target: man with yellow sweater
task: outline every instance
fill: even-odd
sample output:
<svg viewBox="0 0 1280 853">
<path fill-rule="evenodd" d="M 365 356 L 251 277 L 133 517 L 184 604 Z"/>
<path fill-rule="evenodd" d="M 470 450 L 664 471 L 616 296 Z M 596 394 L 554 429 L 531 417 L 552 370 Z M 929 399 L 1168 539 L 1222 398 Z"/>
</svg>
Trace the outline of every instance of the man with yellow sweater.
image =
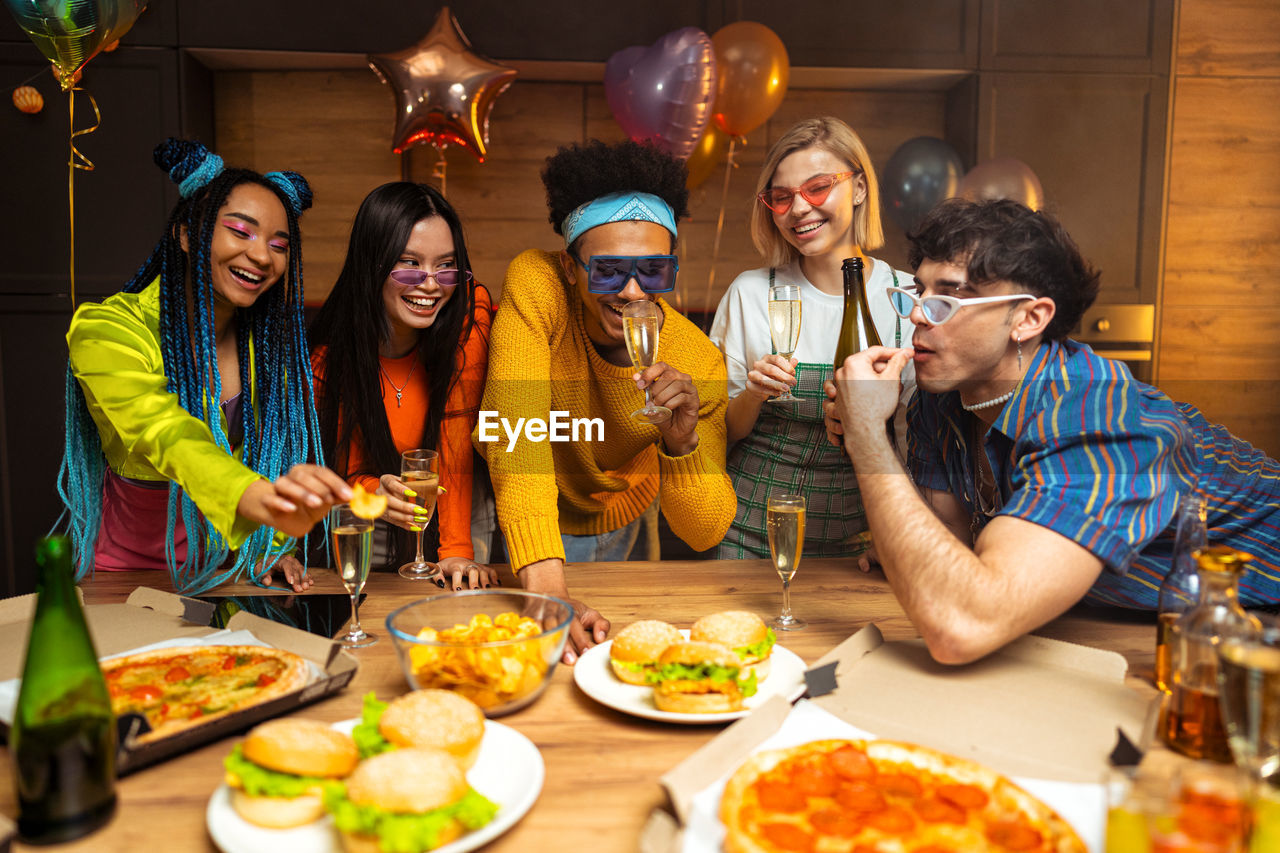
<svg viewBox="0 0 1280 853">
<path fill-rule="evenodd" d="M 656 497 L 673 531 L 697 551 L 719 543 L 735 515 L 736 499 L 725 469 L 726 372 L 720 353 L 703 333 L 656 294 L 673 290 L 678 265 L 674 256 L 677 217 L 688 213 L 684 165 L 654 147 L 630 142 L 610 145 L 595 141 L 563 148 L 549 160 L 543 173 L 552 223 L 567 245 L 559 254 L 528 250 L 511 262 L 491 334 L 489 373 L 475 445 L 487 459 L 510 561 L 525 589 L 566 597 L 565 562 L 625 560 L 636 538 L 640 516 Z M 640 373 L 633 369 L 624 340 L 622 310 L 629 301 L 653 301 L 659 308 L 658 350 L 653 365 Z M 514 425 L 532 419 L 594 419 L 598 426 L 568 442 L 526 431 L 511 439 L 508 430 L 484 430 L 486 412 Z M 606 637 L 610 623 L 596 611 L 573 600 L 578 617 L 571 631 L 565 662 Z M 671 410 L 671 418 L 654 426 L 631 417 L 643 402 L 647 388 L 654 404 Z"/>
</svg>

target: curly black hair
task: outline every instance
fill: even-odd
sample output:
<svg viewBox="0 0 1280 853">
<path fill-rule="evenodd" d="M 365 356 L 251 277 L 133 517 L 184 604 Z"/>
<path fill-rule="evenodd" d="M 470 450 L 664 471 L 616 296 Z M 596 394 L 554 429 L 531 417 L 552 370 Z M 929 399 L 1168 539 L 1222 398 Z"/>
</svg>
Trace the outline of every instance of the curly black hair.
<svg viewBox="0 0 1280 853">
<path fill-rule="evenodd" d="M 1054 299 L 1056 314 L 1044 332 L 1048 340 L 1061 340 L 1069 335 L 1098 294 L 1100 274 L 1081 254 L 1078 246 L 1055 217 L 1010 200 L 975 202 L 957 198 L 941 202 L 909 236 L 909 262 L 914 270 L 924 260 L 964 264 L 969 281 L 979 285 L 1002 280 L 1012 282 L 1032 294 Z"/>
<path fill-rule="evenodd" d="M 546 190 L 550 221 L 556 233 L 563 235 L 562 224 L 571 212 L 586 202 L 615 192 L 634 191 L 650 193 L 664 200 L 672 209 L 677 220 L 689 215 L 688 207 L 687 170 L 685 164 L 654 145 L 629 140 L 613 144 L 594 139 L 582 144 L 573 143 L 562 147 L 547 160 L 541 175 Z"/>
</svg>

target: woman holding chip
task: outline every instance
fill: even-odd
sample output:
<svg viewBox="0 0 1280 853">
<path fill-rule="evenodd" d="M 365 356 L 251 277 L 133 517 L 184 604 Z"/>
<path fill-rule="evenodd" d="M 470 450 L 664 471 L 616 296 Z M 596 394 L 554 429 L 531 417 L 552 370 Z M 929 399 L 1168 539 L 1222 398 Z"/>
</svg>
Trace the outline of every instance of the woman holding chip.
<svg viewBox="0 0 1280 853">
<path fill-rule="evenodd" d="M 98 304 L 86 303 L 75 312 L 68 335 L 66 443 L 58 487 L 68 509 L 79 578 L 96 569 L 167 568 L 178 591 L 195 594 L 242 575 L 266 584 L 277 561 L 297 592 L 312 584 L 291 554 L 294 538 L 306 534 L 334 503 L 349 499 L 352 490 L 329 470 L 317 464 L 319 446 L 304 333 L 298 215 L 310 205 L 310 187 L 298 173 L 225 169 L 221 159 L 198 143 L 172 139 L 154 149 L 155 162 L 179 185 L 179 198 L 159 243 L 123 291 Z"/>
<path fill-rule="evenodd" d="M 439 572 L 427 575 L 440 586 L 483 588 L 498 582 L 495 570 L 475 563 L 471 532 L 473 451 L 470 442 L 485 381 L 492 310 L 488 290 L 473 280 L 459 215 L 438 191 L 424 183 L 392 182 L 374 189 L 363 201 L 353 223 L 346 260 L 333 289 L 310 328 L 321 436 L 328 461 L 348 482 L 388 496 L 384 543 L 378 551 L 392 567 L 413 559 L 415 533 L 425 524 L 423 508 L 415 505 L 400 476 L 402 452 L 417 448 L 438 449 L 440 494 L 437 503 Z"/>
<path fill-rule="evenodd" d="M 564 411 L 569 418 L 597 419 L 604 429 L 593 441 L 532 441 L 527 431 L 512 444 L 475 434 L 476 445 L 487 458 L 510 563 L 526 589 L 567 597 L 565 562 L 626 560 L 637 537 L 640 517 L 656 498 L 674 533 L 699 551 L 718 542 L 734 516 L 734 495 L 724 468 L 725 369 L 721 356 L 705 335 L 661 298 L 676 287 L 677 218 L 688 213 L 684 164 L 654 147 L 629 141 L 613 145 L 595 141 L 563 147 L 547 161 L 543 174 L 553 228 L 565 241 L 560 253 L 526 250 L 510 264 L 493 329 L 488 380 L 482 410 L 495 410 L 511 423 Z M 654 364 L 640 372 L 633 367 L 624 338 L 623 308 L 633 301 L 657 306 L 658 339 Z M 609 620 L 578 601 L 565 662 L 606 637 Z M 644 423 L 632 417 L 648 390 L 654 404 L 671 410 L 670 418 L 659 424 Z"/>
<path fill-rule="evenodd" d="M 770 557 L 765 525 L 768 496 L 777 491 L 807 496 L 806 556 L 859 556 L 865 568 L 869 535 L 852 467 L 826 439 L 822 410 L 824 380 L 829 379 L 844 310 L 842 260 L 856 256 L 864 258 L 866 291 L 876 327 L 885 346 L 907 345 L 913 328 L 898 318 L 885 295 L 886 287 L 911 284 L 912 276 L 864 254 L 883 245 L 877 180 L 863 141 L 843 120 L 827 117 L 800 121 L 781 136 L 768 153 L 759 180 L 750 225 L 753 242 L 768 266 L 743 273 L 731 283 L 717 310 L 710 336 L 725 354 L 731 399 L 727 407 L 728 467 L 739 502 L 734 523 L 716 552 L 719 558 Z M 798 348 L 789 360 L 773 352 L 768 313 L 770 290 L 776 285 L 797 285 L 802 307 Z M 795 401 L 772 401 L 786 389 L 792 389 Z"/>
</svg>

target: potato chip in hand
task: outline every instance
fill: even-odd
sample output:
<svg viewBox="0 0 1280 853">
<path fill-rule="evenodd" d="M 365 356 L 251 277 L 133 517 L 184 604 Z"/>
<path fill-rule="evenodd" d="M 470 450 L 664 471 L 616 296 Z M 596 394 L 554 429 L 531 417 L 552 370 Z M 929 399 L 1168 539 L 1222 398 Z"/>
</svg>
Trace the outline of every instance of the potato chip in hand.
<svg viewBox="0 0 1280 853">
<path fill-rule="evenodd" d="M 357 483 L 352 490 L 352 496 L 349 503 L 352 513 L 358 517 L 369 520 L 377 519 L 386 511 L 388 504 L 388 496 L 367 492 L 361 484 Z"/>
</svg>

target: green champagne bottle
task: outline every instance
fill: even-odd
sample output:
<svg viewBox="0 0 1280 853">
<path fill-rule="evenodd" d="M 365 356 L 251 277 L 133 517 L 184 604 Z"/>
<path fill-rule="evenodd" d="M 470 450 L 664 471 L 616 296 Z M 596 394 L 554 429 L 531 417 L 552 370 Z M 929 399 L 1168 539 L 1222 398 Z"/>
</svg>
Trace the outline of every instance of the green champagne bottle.
<svg viewBox="0 0 1280 853">
<path fill-rule="evenodd" d="M 863 271 L 864 263 L 860 256 L 844 259 L 842 266 L 844 297 L 843 315 L 834 358 L 833 369 L 839 369 L 847 357 L 872 346 L 880 346 L 882 342 L 872 319 L 867 297 Z"/>
<path fill-rule="evenodd" d="M 10 740 L 19 806 L 18 832 L 24 841 L 41 844 L 67 841 L 88 834 L 107 822 L 116 808 L 115 773 L 116 726 L 106 686 L 73 581 L 70 541 L 64 535 L 41 539 L 36 548 L 36 560 L 39 567 L 36 610 L 32 624 Z"/>
</svg>

